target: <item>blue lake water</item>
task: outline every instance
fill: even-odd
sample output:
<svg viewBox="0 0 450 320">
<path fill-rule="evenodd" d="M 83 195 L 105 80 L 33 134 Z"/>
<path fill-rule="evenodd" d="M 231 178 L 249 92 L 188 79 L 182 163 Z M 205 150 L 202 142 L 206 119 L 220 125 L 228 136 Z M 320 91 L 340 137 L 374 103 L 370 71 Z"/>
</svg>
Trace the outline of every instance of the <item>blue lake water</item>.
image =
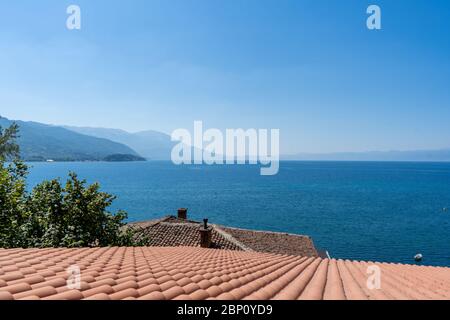
<svg viewBox="0 0 450 320">
<path fill-rule="evenodd" d="M 42 180 L 58 177 L 65 179 L 70 169 L 89 181 L 101 183 L 102 190 L 118 196 L 113 209 L 123 209 L 128 212 L 130 221 L 151 219 L 174 213 L 178 207 L 189 207 L 189 218 L 200 219 L 207 217 L 213 223 L 252 229 L 279 231 L 310 235 L 318 247 L 329 251 L 332 257 L 353 259 L 413 263 L 413 256 L 420 251 L 424 256 L 423 264 L 450 266 L 450 163 L 324 162 L 281 162 L 279 175 L 273 176 L 259 176 L 259 166 L 176 166 L 169 162 L 94 163 L 33 163 L 29 179 L 30 187 Z"/>
</svg>

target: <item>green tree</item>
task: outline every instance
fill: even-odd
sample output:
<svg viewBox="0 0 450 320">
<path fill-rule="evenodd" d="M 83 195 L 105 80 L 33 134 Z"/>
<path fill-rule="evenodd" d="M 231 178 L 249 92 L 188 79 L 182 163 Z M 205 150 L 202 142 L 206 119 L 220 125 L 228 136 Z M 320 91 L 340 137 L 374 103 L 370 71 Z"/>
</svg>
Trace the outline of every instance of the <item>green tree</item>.
<svg viewBox="0 0 450 320">
<path fill-rule="evenodd" d="M 19 154 L 19 147 L 16 142 L 18 135 L 19 129 L 17 124 L 13 123 L 10 127 L 4 130 L 0 127 L 0 161 L 3 161 L 8 158 L 17 158 Z"/>
<path fill-rule="evenodd" d="M 75 173 L 71 173 L 64 187 L 58 180 L 45 181 L 34 188 L 26 203 L 25 233 L 20 237 L 30 242 L 25 246 L 52 247 L 70 247 L 113 246 L 133 245 L 133 234 L 130 229 L 125 227 L 126 212 L 122 211 L 112 214 L 108 210 L 116 197 L 100 191 L 99 183 L 87 186 L 85 180 L 79 180 Z"/>
<path fill-rule="evenodd" d="M 26 165 L 18 159 L 19 149 L 15 142 L 18 132 L 18 126 L 14 125 L 4 131 L 0 131 L 0 247 L 6 248 L 23 247 L 77 247 L 108 246 L 122 246 L 145 245 L 147 239 L 141 236 L 137 242 L 136 231 L 126 227 L 127 212 L 121 211 L 112 214 L 108 209 L 116 198 L 108 193 L 100 192 L 100 184 L 87 185 L 85 180 L 80 180 L 75 173 L 70 173 L 67 181 L 64 186 L 57 180 L 45 181 L 34 187 L 30 194 L 26 189 L 26 180 L 28 169 Z M 15 158 L 10 164 L 5 162 L 9 157 Z"/>
<path fill-rule="evenodd" d="M 23 212 L 25 211 L 26 203 L 26 182 L 25 178 L 26 174 L 26 166 L 19 161 L 16 161 L 7 165 L 1 162 L 0 166 L 0 247 L 20 247 L 22 242 L 20 235 L 20 230 L 23 226 L 24 220 Z"/>
</svg>

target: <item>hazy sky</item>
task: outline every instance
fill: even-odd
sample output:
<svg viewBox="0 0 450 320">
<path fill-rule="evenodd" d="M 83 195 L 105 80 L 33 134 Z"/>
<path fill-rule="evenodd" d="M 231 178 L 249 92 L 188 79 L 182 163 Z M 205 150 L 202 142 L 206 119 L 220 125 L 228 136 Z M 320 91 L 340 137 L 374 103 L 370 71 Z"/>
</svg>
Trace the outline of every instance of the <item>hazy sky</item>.
<svg viewBox="0 0 450 320">
<path fill-rule="evenodd" d="M 205 128 L 277 128 L 281 129 L 282 153 L 444 148 L 450 145 L 450 1 L 305 0 L 183 0 L 101 1 L 24 0 L 10 1 L 0 0 L 0 115 L 13 119 L 32 120 L 46 123 L 120 128 L 131 131 L 153 129 L 168 133 L 177 128 L 192 128 L 194 120 L 203 120 Z M 70 3 L 81 6 L 82 30 L 70 32 L 66 27 L 66 8 Z M 369 31 L 366 26 L 368 4 L 378 4 L 382 10 L 382 31 Z"/>
</svg>

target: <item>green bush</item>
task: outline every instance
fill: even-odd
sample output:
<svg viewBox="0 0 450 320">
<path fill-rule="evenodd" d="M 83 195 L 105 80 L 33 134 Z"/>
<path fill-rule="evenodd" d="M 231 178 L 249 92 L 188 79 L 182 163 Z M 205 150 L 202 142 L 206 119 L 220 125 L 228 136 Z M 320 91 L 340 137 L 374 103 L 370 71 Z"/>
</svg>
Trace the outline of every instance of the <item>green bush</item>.
<svg viewBox="0 0 450 320">
<path fill-rule="evenodd" d="M 145 244 L 146 238 L 136 242 L 135 231 L 125 227 L 126 212 L 120 210 L 114 214 L 107 210 L 116 198 L 111 195 L 100 191 L 99 184 L 87 185 L 85 180 L 80 180 L 75 173 L 70 173 L 67 181 L 64 186 L 57 180 L 45 181 L 36 186 L 30 193 L 26 191 L 26 180 L 28 169 L 24 163 L 17 159 L 8 164 L 5 159 L 10 156 L 17 154 L 18 150 L 12 141 L 16 136 L 18 130 L 9 128 L 4 134 L 0 128 L 0 247 L 6 248 L 53 247 L 130 246 Z M 9 133 L 9 138 L 5 139 L 5 133 Z"/>
<path fill-rule="evenodd" d="M 15 141 L 18 136 L 19 129 L 17 124 L 13 123 L 10 127 L 4 130 L 0 126 L 0 161 L 3 161 L 8 158 L 17 158 L 19 154 L 19 147 Z"/>
<path fill-rule="evenodd" d="M 17 162 L 7 165 L 1 160 L 0 175 L 0 247 L 14 247 L 21 246 L 19 231 L 22 227 L 24 222 L 24 213 L 26 209 L 26 183 L 25 178 L 26 172 L 26 168 L 22 163 Z"/>
</svg>

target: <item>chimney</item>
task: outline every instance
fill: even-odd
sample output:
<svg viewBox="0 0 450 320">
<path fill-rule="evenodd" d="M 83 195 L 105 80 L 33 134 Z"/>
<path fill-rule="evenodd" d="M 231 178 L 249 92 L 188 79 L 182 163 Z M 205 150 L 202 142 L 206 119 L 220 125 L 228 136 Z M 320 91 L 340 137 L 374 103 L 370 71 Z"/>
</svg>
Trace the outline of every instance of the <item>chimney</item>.
<svg viewBox="0 0 450 320">
<path fill-rule="evenodd" d="M 187 218 L 187 210 L 189 209 L 185 208 L 182 208 L 178 209 L 178 217 L 179 219 L 183 219 L 186 220 Z"/>
<path fill-rule="evenodd" d="M 210 226 L 208 226 L 208 219 L 204 219 L 203 221 L 203 225 L 201 226 L 199 230 L 200 234 L 200 246 L 203 248 L 210 248 L 212 243 L 212 227 Z"/>
</svg>

